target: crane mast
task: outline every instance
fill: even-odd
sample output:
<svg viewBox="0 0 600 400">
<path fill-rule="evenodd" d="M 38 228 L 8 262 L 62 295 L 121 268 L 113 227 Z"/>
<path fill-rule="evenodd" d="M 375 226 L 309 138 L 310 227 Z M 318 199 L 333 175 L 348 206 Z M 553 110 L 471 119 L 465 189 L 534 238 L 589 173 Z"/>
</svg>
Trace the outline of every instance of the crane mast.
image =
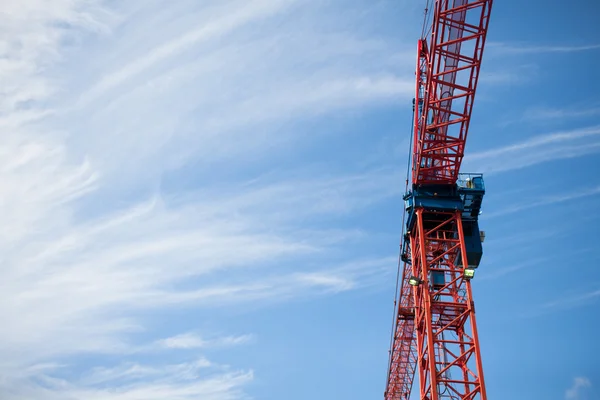
<svg viewBox="0 0 600 400">
<path fill-rule="evenodd" d="M 409 400 L 414 378 L 418 374 L 420 400 L 487 400 L 470 279 L 481 261 L 483 234 L 479 229 L 478 219 L 485 190 L 482 174 L 464 174 L 460 172 L 493 0 L 435 0 L 432 9 L 432 23 L 418 43 L 411 172 L 411 187 L 405 195 L 405 223 L 400 263 L 401 269 L 398 297 L 396 304 L 385 400 Z"/>
</svg>

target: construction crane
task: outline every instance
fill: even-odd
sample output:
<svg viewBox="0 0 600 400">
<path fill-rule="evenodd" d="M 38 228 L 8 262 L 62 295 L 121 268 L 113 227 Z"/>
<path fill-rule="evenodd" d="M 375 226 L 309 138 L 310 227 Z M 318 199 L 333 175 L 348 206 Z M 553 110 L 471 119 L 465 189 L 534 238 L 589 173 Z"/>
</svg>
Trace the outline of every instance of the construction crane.
<svg viewBox="0 0 600 400">
<path fill-rule="evenodd" d="M 414 118 L 409 159 L 410 183 L 408 177 L 399 268 L 385 400 L 409 400 L 414 378 L 418 374 L 420 400 L 487 400 L 471 286 L 471 281 L 481 260 L 484 233 L 480 231 L 478 221 L 485 188 L 482 174 L 459 174 L 470 121 L 493 0 L 435 0 L 430 9 L 428 0 L 421 38 L 418 42 L 416 77 L 416 91 L 413 107 Z"/>
</svg>

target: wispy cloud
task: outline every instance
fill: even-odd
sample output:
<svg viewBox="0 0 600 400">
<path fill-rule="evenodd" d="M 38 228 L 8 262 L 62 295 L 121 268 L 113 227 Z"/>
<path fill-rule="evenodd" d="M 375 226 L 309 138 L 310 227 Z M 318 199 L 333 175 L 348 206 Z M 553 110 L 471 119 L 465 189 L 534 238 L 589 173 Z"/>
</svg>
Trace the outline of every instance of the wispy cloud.
<svg viewBox="0 0 600 400">
<path fill-rule="evenodd" d="M 486 248 L 503 249 L 508 246 L 511 246 L 517 242 L 521 244 L 531 244 L 540 239 L 544 239 L 560 237 L 564 232 L 564 230 L 556 228 L 547 228 L 543 229 L 521 230 L 516 232 L 512 232 L 508 235 L 486 237 L 485 242 Z M 514 195 L 514 192 L 509 192 L 502 195 L 510 196 Z"/>
<path fill-rule="evenodd" d="M 86 130 L 85 140 L 72 137 L 72 144 L 102 168 L 104 178 L 116 180 L 132 174 L 156 174 L 158 170 L 176 168 L 191 159 L 204 165 L 230 160 L 243 161 L 278 151 L 290 151 L 288 143 L 300 144 L 315 137 L 286 125 L 293 121 L 324 117 L 332 112 L 358 108 L 362 110 L 413 96 L 414 85 L 410 70 L 403 76 L 394 75 L 396 68 L 388 61 L 394 54 L 387 43 L 364 37 L 343 25 L 344 19 L 329 19 L 327 15 L 319 15 L 315 21 L 328 20 L 328 24 L 295 22 L 290 13 L 310 12 L 305 3 L 290 0 L 241 2 L 231 1 L 217 7 L 215 2 L 206 7 L 188 0 L 186 8 L 198 15 L 199 21 L 187 21 L 185 14 L 176 16 L 184 27 L 172 26 L 173 21 L 161 20 L 154 23 L 172 28 L 157 33 L 127 28 L 130 36 L 100 53 L 109 52 L 114 55 L 104 62 L 104 68 L 91 78 L 98 83 L 89 88 L 77 83 L 60 98 L 66 108 L 57 124 L 70 124 Z M 65 73 L 74 73 L 82 68 L 81 60 L 64 64 Z M 116 168 L 114 157 L 127 160 L 128 169 Z M 134 140 L 133 132 L 144 132 L 144 142 Z M 289 23 L 289 29 L 281 29 L 283 19 Z M 129 43 L 140 43 L 132 49 Z M 152 124 L 145 118 L 151 114 Z M 81 97 L 72 94 L 84 92 Z M 78 104 L 73 110 L 69 104 Z M 228 22 L 221 26 L 219 20 Z"/>
<path fill-rule="evenodd" d="M 105 75 L 87 91 L 82 96 L 81 102 L 85 103 L 135 78 L 149 69 L 168 59 L 172 59 L 181 53 L 201 43 L 213 40 L 240 29 L 249 24 L 256 23 L 276 13 L 285 11 L 296 0 L 276 0 L 272 1 L 234 2 L 234 6 L 224 7 L 214 20 L 206 20 L 199 24 L 199 27 L 186 32 L 153 49 L 148 53 L 128 62 Z"/>
<path fill-rule="evenodd" d="M 485 272 L 478 277 L 478 281 L 493 280 L 509 274 L 522 269 L 529 268 L 533 266 L 538 266 L 548 259 L 542 258 L 537 259 L 531 260 L 502 267 L 496 264 L 490 267 L 489 270 L 492 272 Z"/>
<path fill-rule="evenodd" d="M 229 336 L 213 339 L 206 339 L 197 334 L 188 332 L 164 339 L 159 340 L 156 344 L 161 347 L 169 349 L 191 349 L 211 347 L 217 347 L 244 344 L 248 342 L 252 339 L 252 335 L 233 336 Z"/>
<path fill-rule="evenodd" d="M 556 54 L 556 55 L 579 52 L 594 51 L 600 50 L 600 44 L 593 44 L 573 46 L 573 45 L 560 46 L 552 45 L 539 45 L 527 43 L 508 43 L 488 42 L 486 45 L 486 59 L 502 60 L 501 64 L 495 63 L 502 68 L 494 70 L 487 68 L 481 72 L 480 79 L 482 86 L 490 85 L 505 86 L 510 86 L 526 84 L 536 80 L 542 71 L 538 64 L 530 62 L 528 58 L 522 58 L 525 56 L 538 56 L 544 54 Z M 514 59 L 506 60 L 506 56 L 521 56 L 519 60 Z M 488 96 L 483 92 L 479 99 L 485 100 Z M 515 64 L 515 60 L 520 63 Z"/>
<path fill-rule="evenodd" d="M 568 108 L 543 108 L 539 107 L 537 108 L 533 108 L 529 110 L 524 114 L 524 118 L 530 120 L 551 120 L 562 119 L 579 118 L 600 115 L 600 107 L 596 107 L 588 108 L 590 107 Z"/>
<path fill-rule="evenodd" d="M 600 288 L 594 290 L 581 294 L 581 293 L 574 295 L 561 297 L 561 299 L 554 301 L 549 302 L 544 304 L 542 308 L 570 308 L 574 307 L 579 306 L 597 298 L 600 297 Z"/>
<path fill-rule="evenodd" d="M 12 261 L 4 265 L 5 277 L 12 283 L 2 294 L 4 307 L 0 307 L 0 314 L 12 323 L 3 332 L 0 350 L 9 355 L 12 349 L 25 346 L 34 358 L 81 351 L 115 351 L 124 347 L 119 334 L 140 328 L 132 321 L 119 316 L 136 309 L 194 302 L 200 307 L 276 297 L 280 300 L 298 293 L 303 295 L 312 288 L 338 291 L 355 287 L 354 274 L 363 270 L 353 264 L 338 271 L 329 264 L 330 271 L 298 274 L 291 269 L 281 269 L 278 274 L 252 273 L 262 264 L 289 262 L 290 258 L 306 259 L 351 238 L 346 231 L 294 229 L 298 217 L 304 219 L 317 213 L 346 212 L 361 206 L 356 191 L 361 185 L 336 186 L 332 181 L 326 186 L 317 181 L 317 187 L 302 183 L 305 193 L 296 192 L 291 204 L 273 195 L 273 191 L 263 187 L 255 194 L 246 186 L 244 194 L 237 200 L 212 198 L 172 210 L 169 204 L 158 200 L 91 222 L 77 223 L 71 219 L 61 220 L 62 226 L 51 220 L 34 220 L 35 235 L 24 231 L 22 240 L 3 241 L 5 258 Z M 297 214 L 285 215 L 297 203 L 311 203 L 311 208 Z M 59 216 L 68 209 L 69 204 L 61 203 L 50 209 Z M 344 201 L 344 190 L 351 190 L 355 199 L 350 205 Z M 232 269 L 240 270 L 235 276 L 217 274 Z M 366 197 L 374 182 L 369 182 L 363 192 Z M 371 263 L 363 269 L 377 272 Z M 177 284 L 186 280 L 187 289 Z M 189 289 L 190 283 L 197 281 L 194 289 Z M 287 224 L 277 226 L 287 219 Z"/>
<path fill-rule="evenodd" d="M 201 398 L 206 399 L 232 399 L 242 397 L 241 387 L 253 379 L 253 372 L 217 370 L 211 372 L 211 363 L 203 357 L 190 362 L 166 365 L 160 369 L 142 364 L 124 364 L 111 368 L 97 368 L 84 375 L 79 380 L 68 380 L 42 375 L 36 378 L 42 384 L 34 388 L 25 381 L 10 381 L 3 386 L 3 399 L 10 400 L 24 398 L 57 400 L 65 398 L 99 400 L 175 399 L 188 400 Z"/>
<path fill-rule="evenodd" d="M 534 318 L 562 311 L 576 308 L 588 305 L 600 298 L 600 287 L 597 287 L 586 292 L 584 288 L 577 289 L 563 294 L 559 297 L 553 300 L 534 306 L 520 314 L 520 318 Z"/>
<path fill-rule="evenodd" d="M 600 49 L 600 44 L 572 45 L 538 45 L 526 43 L 501 43 L 490 42 L 486 46 L 490 52 L 494 54 L 511 55 L 535 54 L 548 53 L 567 53 L 588 51 Z"/>
<path fill-rule="evenodd" d="M 207 359 L 202 357 L 185 363 L 168 365 L 163 369 L 136 363 L 125 363 L 111 368 L 99 367 L 93 369 L 83 377 L 81 381 L 87 385 L 95 385 L 109 383 L 112 381 L 129 381 L 129 382 L 142 380 L 147 377 L 158 376 L 165 372 L 175 378 L 185 378 L 185 376 L 181 376 L 184 371 L 186 376 L 203 370 L 207 370 L 215 365 Z"/>
<path fill-rule="evenodd" d="M 582 400 L 586 397 L 582 397 L 584 391 L 592 386 L 590 380 L 585 377 L 575 377 L 572 385 L 565 393 L 565 400 Z"/>
<path fill-rule="evenodd" d="M 295 128 L 296 123 L 330 116 L 334 112 L 369 109 L 413 94 L 412 73 L 397 77 L 390 61 L 398 52 L 388 44 L 345 26 L 340 15 L 313 10 L 294 0 L 181 1 L 175 7 L 162 0 L 117 5 L 79 0 L 55 1 L 51 7 L 39 0 L 11 2 L 1 15 L 0 72 L 7 84 L 0 95 L 0 210 L 3 287 L 0 293 L 0 376 L 0 396 L 4 399 L 233 399 L 241 397 L 241 387 L 252 379 L 253 372 L 230 370 L 196 352 L 247 342 L 245 336 L 210 337 L 192 327 L 180 332 L 163 332 L 150 327 L 146 318 L 152 311 L 188 307 L 200 310 L 288 300 L 352 290 L 378 283 L 391 262 L 386 256 L 341 251 L 367 235 L 341 219 L 397 194 L 395 173 L 381 169 L 341 174 L 320 167 L 302 166 L 289 173 L 281 168 L 281 159 L 299 153 L 304 142 L 320 142 L 321 137 Z M 135 359 L 147 342 L 170 357 L 142 361 Z M 121 355 L 119 362 L 89 361 L 80 355 Z M 303 12 L 308 18 L 290 19 L 292 12 Z M 142 344 L 135 334 L 148 338 Z"/>
<path fill-rule="evenodd" d="M 564 122 L 572 123 L 574 119 L 583 120 L 589 119 L 600 115 L 600 107 L 585 105 L 581 105 L 577 107 L 534 107 L 528 108 L 523 111 L 522 115 L 515 118 L 503 118 L 498 126 L 504 127 L 515 124 L 521 124 L 523 123 L 539 125 L 556 125 L 557 123 Z"/>
<path fill-rule="evenodd" d="M 495 212 L 485 214 L 486 219 L 502 216 L 534 208 L 562 203 L 582 198 L 593 196 L 600 194 L 600 186 L 593 188 L 583 188 L 575 191 L 571 194 L 563 195 L 553 195 L 533 201 L 515 205 Z"/>
<path fill-rule="evenodd" d="M 489 68 L 481 72 L 480 80 L 482 85 L 509 86 L 519 84 L 528 83 L 535 79 L 539 74 L 539 67 L 534 64 L 523 64 L 516 66 L 511 66 L 511 68 L 507 68 L 496 70 L 495 71 Z"/>
<path fill-rule="evenodd" d="M 549 144 L 558 143 L 600 134 L 600 126 L 594 126 L 592 127 L 571 131 L 554 133 L 545 135 L 537 136 L 527 140 L 511 145 L 474 154 L 469 157 L 472 159 L 478 159 L 499 156 L 499 155 L 503 156 L 510 155 L 516 151 L 527 150 Z"/>
<path fill-rule="evenodd" d="M 563 159 L 574 158 L 596 153 L 600 151 L 600 141 L 596 140 L 600 133 L 600 126 L 592 126 L 590 127 L 535 136 L 527 140 L 485 151 L 468 154 L 465 158 L 465 168 L 490 173 L 494 173 L 519 169 L 542 163 Z"/>
</svg>

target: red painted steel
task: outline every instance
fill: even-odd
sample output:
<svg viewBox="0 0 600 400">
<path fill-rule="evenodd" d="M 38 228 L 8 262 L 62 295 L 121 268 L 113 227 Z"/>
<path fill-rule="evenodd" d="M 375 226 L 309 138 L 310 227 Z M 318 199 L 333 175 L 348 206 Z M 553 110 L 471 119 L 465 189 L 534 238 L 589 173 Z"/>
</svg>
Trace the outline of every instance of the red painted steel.
<svg viewBox="0 0 600 400">
<path fill-rule="evenodd" d="M 412 274 L 422 279 L 422 284 L 412 287 L 412 294 L 415 301 L 415 321 L 417 356 L 417 364 L 419 368 L 419 377 L 420 399 L 436 400 L 441 399 L 486 399 L 486 395 L 475 320 L 474 304 L 472 299 L 470 281 L 463 278 L 464 269 L 467 265 L 465 244 L 460 211 L 449 213 L 433 213 L 418 208 L 417 213 L 417 225 L 411 234 L 412 264 Z M 444 274 L 444 285 L 437 287 L 431 283 L 431 273 Z M 460 251 L 464 265 L 455 264 Z"/>
<path fill-rule="evenodd" d="M 384 396 L 386 400 L 409 400 L 414 376 L 418 372 L 420 400 L 487 400 L 486 396 L 470 281 L 463 279 L 463 270 L 468 264 L 460 213 L 431 212 L 417 207 L 417 223 L 411 232 L 407 232 L 410 239 L 410 247 L 407 255 L 410 262 L 404 263 L 396 314 L 386 390 Z M 455 185 L 463 156 L 489 20 L 493 0 L 435 0 L 433 20 L 429 41 L 422 39 L 418 42 L 414 128 L 412 182 L 417 185 L 428 184 Z M 430 273 L 444 274 L 445 284 L 441 287 L 430 286 Z M 411 276 L 419 277 L 423 282 L 417 286 L 410 286 L 408 281 Z M 455 265 L 459 252 L 464 265 Z"/>
<path fill-rule="evenodd" d="M 419 42 L 416 100 L 422 103 L 422 113 L 415 116 L 415 131 L 412 181 L 416 184 L 454 184 L 457 180 L 460 167 L 464 154 L 464 150 L 480 68 L 491 8 L 492 0 L 439 0 L 435 2 L 432 28 L 428 47 L 424 39 Z"/>
<path fill-rule="evenodd" d="M 395 324 L 392 349 L 391 349 L 387 388 L 384 396 L 386 400 L 408 400 L 412 389 L 417 360 L 415 323 L 414 301 L 408 281 L 412 274 L 411 267 L 409 263 L 404 263 L 403 273 L 399 298 L 399 303 L 397 303 L 397 317 Z M 410 258 L 410 252 L 406 255 Z"/>
<path fill-rule="evenodd" d="M 414 374 L 418 371 L 420 399 L 425 400 L 458 399 L 462 400 L 487 399 L 484 382 L 470 281 L 463 278 L 463 272 L 468 263 L 460 212 L 429 212 L 421 208 L 416 210 L 417 218 L 416 226 L 410 234 L 410 264 L 405 262 L 393 346 L 391 353 L 388 383 L 385 394 L 385 400 L 409 400 Z M 435 287 L 432 283 L 431 274 L 436 272 L 444 275 L 444 286 Z M 417 286 L 409 286 L 408 279 L 412 276 L 420 278 L 422 282 Z M 460 252 L 465 264 L 456 264 Z"/>
</svg>

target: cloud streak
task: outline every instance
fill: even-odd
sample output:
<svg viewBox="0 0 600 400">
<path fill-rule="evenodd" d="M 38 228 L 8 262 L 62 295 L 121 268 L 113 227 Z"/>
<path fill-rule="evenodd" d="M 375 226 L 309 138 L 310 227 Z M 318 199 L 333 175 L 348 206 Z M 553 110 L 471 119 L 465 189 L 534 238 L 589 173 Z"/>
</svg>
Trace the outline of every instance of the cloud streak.
<svg viewBox="0 0 600 400">
<path fill-rule="evenodd" d="M 565 393 L 565 400 L 578 400 L 582 399 L 581 393 L 592 386 L 590 380 L 585 377 L 577 377 L 573 379 L 573 384 Z"/>
<path fill-rule="evenodd" d="M 529 120 L 550 120 L 574 118 L 579 118 L 600 115 L 600 108 L 596 107 L 590 108 L 584 108 L 582 107 L 577 109 L 569 108 L 535 108 L 530 110 L 524 115 L 524 119 Z"/>
<path fill-rule="evenodd" d="M 574 307 L 579 306 L 597 298 L 600 297 L 600 288 L 585 293 L 569 296 L 564 297 L 559 300 L 546 303 L 543 306 L 543 308 L 570 308 Z"/>
<path fill-rule="evenodd" d="M 180 364 L 170 364 L 160 369 L 140 364 L 125 364 L 110 368 L 97 368 L 75 382 L 43 375 L 37 377 L 40 385 L 32 386 L 22 381 L 14 381 L 3 389 L 3 399 L 12 400 L 23 398 L 40 398 L 54 400 L 69 398 L 70 399 L 125 400 L 152 399 L 161 400 L 165 398 L 183 400 L 202 398 L 207 399 L 234 399 L 242 396 L 241 387 L 253 379 L 253 372 L 236 371 L 210 372 L 211 363 L 203 358 Z"/>
<path fill-rule="evenodd" d="M 493 54 L 512 55 L 556 53 L 566 53 L 581 52 L 599 50 L 600 48 L 600 44 L 576 45 L 557 46 L 555 45 L 536 45 L 521 43 L 519 44 L 497 43 L 492 42 L 486 45 Z"/>
<path fill-rule="evenodd" d="M 590 304 L 600 298 L 600 286 L 586 291 L 586 289 L 581 288 L 565 293 L 558 298 L 538 305 L 534 307 L 530 310 L 522 314 L 521 317 L 526 318 L 538 317 L 559 311 L 567 310 L 585 306 Z"/>
<path fill-rule="evenodd" d="M 378 284 L 392 262 L 387 256 L 341 251 L 368 235 L 343 218 L 397 195 L 394 171 L 381 169 L 342 174 L 306 165 L 289 174 L 280 167 L 281 158 L 301 152 L 302 143 L 322 143 L 328 139 L 294 127 L 298 123 L 321 120 L 323 133 L 332 114 L 368 110 L 413 94 L 412 69 L 406 77 L 393 74 L 390 45 L 345 27 L 338 15 L 316 12 L 292 0 L 204 2 L 185 0 L 172 9 L 160 0 L 107 9 L 99 1 L 54 1 L 51 8 L 39 0 L 11 2 L 0 18 L 5 40 L 0 41 L 0 71 L 8 85 L 0 96 L 0 174 L 1 271 L 0 317 L 5 327 L 0 334 L 0 396 L 4 399 L 209 399 L 219 400 L 243 398 L 243 387 L 253 379 L 253 372 L 226 367 L 201 355 L 204 350 L 247 344 L 249 336 L 209 337 L 195 326 L 170 333 L 151 328 L 146 316 L 157 311 L 192 308 L 195 312 L 285 301 L 332 294 Z M 292 10 L 306 13 L 307 19 L 290 19 Z M 151 358 L 159 351 L 165 358 Z"/>
<path fill-rule="evenodd" d="M 482 71 L 480 79 L 482 85 L 489 85 L 502 86 L 529 83 L 537 77 L 539 73 L 539 67 L 534 64 L 521 64 L 523 65 L 514 66 L 509 69 L 505 68 L 501 70 L 490 70 L 489 68 L 484 71 Z"/>
<path fill-rule="evenodd" d="M 592 118 L 600 115 L 600 108 L 587 105 L 588 106 L 570 107 L 534 107 L 526 109 L 520 117 L 513 119 L 504 119 L 500 124 L 500 126 L 504 127 L 515 124 L 521 124 L 523 123 L 539 125 L 556 125 L 557 123 L 566 122 L 573 119 L 583 120 Z"/>
<path fill-rule="evenodd" d="M 494 280 L 516 271 L 537 266 L 538 265 L 547 260 L 548 259 L 543 258 L 540 258 L 521 263 L 518 263 L 501 268 L 496 265 L 489 269 L 493 271 L 493 272 L 483 274 L 482 276 L 478 277 L 478 281 L 490 280 Z"/>
<path fill-rule="evenodd" d="M 167 42 L 154 49 L 149 53 L 122 66 L 117 70 L 104 76 L 81 97 L 84 104 L 135 77 L 159 63 L 174 57 L 188 49 L 203 42 L 213 40 L 240 29 L 251 23 L 255 23 L 276 13 L 285 10 L 296 1 L 292 0 L 278 0 L 272 1 L 257 0 L 250 2 L 232 2 L 233 4 L 223 9 L 218 18 L 214 20 L 205 20 L 201 26 Z"/>
<path fill-rule="evenodd" d="M 465 158 L 465 168 L 489 173 L 496 173 L 520 169 L 547 162 L 580 157 L 600 152 L 600 141 L 596 140 L 600 133 L 600 126 L 592 126 L 584 128 L 535 136 L 523 141 L 489 150 L 468 154 Z"/>
<path fill-rule="evenodd" d="M 494 218 L 507 215 L 534 208 L 557 204 L 588 197 L 600 194 L 600 186 L 593 188 L 586 188 L 574 191 L 574 194 L 564 195 L 555 195 L 546 197 L 536 201 L 532 201 L 500 210 L 496 212 L 486 214 L 486 219 L 490 218 Z"/>
<path fill-rule="evenodd" d="M 205 339 L 196 333 L 188 332 L 171 337 L 159 340 L 156 343 L 159 347 L 169 349 L 192 349 L 216 347 L 228 346 L 244 344 L 252 340 L 252 335 L 233 336 L 229 336 L 213 339 Z"/>
</svg>

